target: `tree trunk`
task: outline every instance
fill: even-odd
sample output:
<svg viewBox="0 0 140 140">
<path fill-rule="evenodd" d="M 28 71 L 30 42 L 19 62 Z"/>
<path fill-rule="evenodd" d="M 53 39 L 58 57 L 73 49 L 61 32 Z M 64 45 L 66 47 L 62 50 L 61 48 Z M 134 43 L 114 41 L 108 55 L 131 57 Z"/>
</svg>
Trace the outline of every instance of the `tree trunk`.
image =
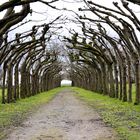
<svg viewBox="0 0 140 140">
<path fill-rule="evenodd" d="M 108 84 L 106 80 L 107 80 L 106 75 L 107 77 L 107 73 L 106 70 L 105 65 L 102 65 L 102 74 L 103 88 L 103 94 L 106 95 L 108 94 L 107 85 Z"/>
<path fill-rule="evenodd" d="M 14 87 L 14 98 L 15 100 L 19 99 L 19 79 L 18 66 L 15 67 L 14 80 L 14 84 L 15 82 Z"/>
<path fill-rule="evenodd" d="M 7 73 L 6 68 L 4 68 L 3 73 L 3 80 L 2 93 L 2 103 L 5 104 L 5 85 L 6 73 L 6 71 Z"/>
<path fill-rule="evenodd" d="M 21 68 L 21 77 L 20 90 L 20 96 L 21 98 L 25 98 L 26 96 L 27 91 L 26 90 L 26 67 L 25 63 L 24 63 Z"/>
<path fill-rule="evenodd" d="M 9 65 L 8 68 L 7 82 L 7 101 L 8 103 L 12 102 L 13 98 L 12 96 L 13 92 L 13 82 L 12 84 L 13 80 L 12 77 L 13 79 L 12 75 L 13 77 L 13 66 Z"/>
<path fill-rule="evenodd" d="M 126 78 L 126 66 L 124 64 L 123 69 L 123 98 L 122 99 L 124 102 L 127 101 L 127 88 L 126 83 L 127 85 Z"/>
<path fill-rule="evenodd" d="M 128 101 L 131 102 L 132 102 L 132 83 L 131 70 L 131 63 L 129 59 L 128 61 Z"/>
<path fill-rule="evenodd" d="M 110 89 L 109 96 L 113 98 L 115 98 L 115 90 L 114 79 L 112 66 L 113 65 L 109 66 L 108 71 L 109 69 L 109 75 Z"/>
<path fill-rule="evenodd" d="M 122 100 L 123 94 L 122 95 L 123 89 L 123 85 L 122 87 L 123 83 L 122 76 L 122 70 L 120 65 L 119 67 L 119 71 L 120 83 L 119 92 L 120 96 L 119 94 L 119 99 Z"/>
<path fill-rule="evenodd" d="M 27 97 L 30 97 L 31 95 L 31 89 L 30 76 L 30 72 L 26 72 L 26 78 L 27 76 L 26 80 L 26 84 L 27 92 Z"/>
<path fill-rule="evenodd" d="M 75 83 L 72 79 L 72 87 L 76 86 L 75 85 L 74 83 Z"/>
<path fill-rule="evenodd" d="M 35 85 L 35 77 L 34 72 L 31 77 L 32 82 L 31 83 L 32 95 L 35 95 L 36 94 Z"/>
<path fill-rule="evenodd" d="M 136 87 L 136 91 L 135 104 L 136 105 L 140 103 L 140 66 L 139 61 L 138 59 L 135 63 L 135 77 Z"/>
<path fill-rule="evenodd" d="M 102 82 L 103 84 L 102 79 L 102 74 L 104 74 L 100 71 L 96 73 L 98 73 L 98 79 L 97 77 L 98 82 L 97 80 L 97 86 L 98 88 L 97 89 L 100 94 L 104 93 L 103 92 L 103 86 Z"/>
<path fill-rule="evenodd" d="M 114 69 L 115 75 L 114 73 L 115 77 L 115 98 L 118 98 L 119 96 L 119 86 L 118 77 L 118 73 L 117 64 L 114 65 Z"/>
</svg>

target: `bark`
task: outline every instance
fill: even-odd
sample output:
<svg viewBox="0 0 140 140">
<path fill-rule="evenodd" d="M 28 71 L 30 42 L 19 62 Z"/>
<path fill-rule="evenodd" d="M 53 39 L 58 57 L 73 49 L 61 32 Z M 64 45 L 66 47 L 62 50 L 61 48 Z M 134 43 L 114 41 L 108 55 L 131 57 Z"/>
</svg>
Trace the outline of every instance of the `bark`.
<svg viewBox="0 0 140 140">
<path fill-rule="evenodd" d="M 96 83 L 97 88 L 97 92 L 101 94 L 103 93 L 103 88 L 102 77 L 102 73 L 103 72 L 99 71 L 97 73 L 97 85 Z"/>
<path fill-rule="evenodd" d="M 131 66 L 132 68 L 130 60 L 128 60 L 128 101 L 131 102 L 132 102 L 132 80 L 131 71 L 132 73 Z"/>
<path fill-rule="evenodd" d="M 120 96 L 119 94 L 119 99 L 122 100 L 123 94 L 123 82 L 122 78 L 123 80 L 122 75 L 122 69 L 120 65 L 119 67 L 119 71 L 120 83 L 119 92 Z"/>
<path fill-rule="evenodd" d="M 31 87 L 32 90 L 32 95 L 35 95 L 36 93 L 35 80 L 35 74 L 33 73 L 31 77 L 33 78 L 31 78 L 32 82 L 31 81 L 32 87 L 31 85 L 32 89 Z"/>
<path fill-rule="evenodd" d="M 103 94 L 106 95 L 108 94 L 108 87 L 107 84 L 108 86 L 107 77 L 106 79 L 107 74 L 105 66 L 105 63 L 103 67 L 102 65 L 102 74 L 103 88 Z"/>
<path fill-rule="evenodd" d="M 20 96 L 21 98 L 25 98 L 26 96 L 27 91 L 26 84 L 26 63 L 23 63 L 21 69 L 21 77 L 20 90 Z"/>
<path fill-rule="evenodd" d="M 122 99 L 124 102 L 127 101 L 127 88 L 126 75 L 127 75 L 126 72 L 126 66 L 124 64 L 123 69 L 123 74 L 122 72 L 123 76 L 123 98 Z"/>
<path fill-rule="evenodd" d="M 20 99 L 19 98 L 19 93 L 18 88 L 19 90 L 18 86 L 19 88 L 19 83 L 18 70 L 19 69 L 15 68 L 14 79 L 14 100 Z"/>
<path fill-rule="evenodd" d="M 27 93 L 27 97 L 30 97 L 31 95 L 31 87 L 30 76 L 30 72 L 26 72 L 26 83 Z"/>
<path fill-rule="evenodd" d="M 75 85 L 75 83 L 73 79 L 72 81 L 72 87 L 76 86 Z"/>
<path fill-rule="evenodd" d="M 7 77 L 7 103 L 9 103 L 13 101 L 13 66 L 9 65 L 7 71 L 8 71 L 7 74 L 8 72 Z"/>
<path fill-rule="evenodd" d="M 27 4 L 25 4 L 22 9 L 20 13 L 20 16 L 14 19 L 13 17 L 13 20 L 11 20 L 5 24 L 3 28 L 1 28 L 0 32 L 0 36 L 1 36 L 11 27 L 16 24 L 20 22 L 27 16 L 30 11 L 30 6 Z"/>
<path fill-rule="evenodd" d="M 135 76 L 136 88 L 136 92 L 135 105 L 139 104 L 140 102 L 140 66 L 139 61 L 138 59 L 135 63 Z"/>
<path fill-rule="evenodd" d="M 7 71 L 5 66 L 4 65 L 3 72 L 3 79 L 2 92 L 2 102 L 4 105 L 6 101 L 5 100 L 5 83 L 6 75 Z"/>
<path fill-rule="evenodd" d="M 138 0 L 126 0 L 128 1 L 138 5 L 140 5 L 140 1 Z"/>
<path fill-rule="evenodd" d="M 115 98 L 118 98 L 119 96 L 119 86 L 118 73 L 117 64 L 115 64 L 114 67 L 114 71 L 115 75 L 114 73 L 115 77 Z"/>
<path fill-rule="evenodd" d="M 109 68 L 109 77 L 110 91 L 109 96 L 113 98 L 115 98 L 115 86 L 113 72 L 112 66 L 113 65 L 109 66 L 108 70 Z"/>
</svg>

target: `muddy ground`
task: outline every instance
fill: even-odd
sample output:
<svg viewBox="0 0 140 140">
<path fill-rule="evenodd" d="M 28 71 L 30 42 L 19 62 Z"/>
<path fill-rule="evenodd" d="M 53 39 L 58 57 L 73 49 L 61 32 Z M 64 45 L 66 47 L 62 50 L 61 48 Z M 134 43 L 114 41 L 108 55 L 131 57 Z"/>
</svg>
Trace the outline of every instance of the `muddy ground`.
<svg viewBox="0 0 140 140">
<path fill-rule="evenodd" d="M 12 128 L 12 132 L 11 133 L 7 138 L 6 140 L 118 140 L 114 131 L 109 127 L 104 124 L 101 118 L 97 112 L 92 108 L 87 105 L 82 101 L 77 98 L 73 95 L 77 93 L 71 91 L 65 90 L 57 95 L 54 99 L 47 104 L 42 106 L 25 121 L 23 122 L 21 126 Z"/>
</svg>

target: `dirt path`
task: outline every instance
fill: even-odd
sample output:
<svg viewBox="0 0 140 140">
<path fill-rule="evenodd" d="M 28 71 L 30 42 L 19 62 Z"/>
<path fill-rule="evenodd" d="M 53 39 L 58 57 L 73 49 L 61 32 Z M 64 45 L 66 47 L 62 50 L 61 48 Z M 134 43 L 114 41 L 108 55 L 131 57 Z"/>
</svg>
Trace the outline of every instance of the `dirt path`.
<svg viewBox="0 0 140 140">
<path fill-rule="evenodd" d="M 8 140 L 116 140 L 115 135 L 112 129 L 106 126 L 105 125 L 102 121 L 98 114 L 93 109 L 89 107 L 84 103 L 76 98 L 74 95 L 76 93 L 69 91 L 64 91 L 60 93 L 48 104 L 42 107 L 34 114 L 30 117 L 19 127 L 13 129 L 13 131 L 7 139 Z"/>
</svg>

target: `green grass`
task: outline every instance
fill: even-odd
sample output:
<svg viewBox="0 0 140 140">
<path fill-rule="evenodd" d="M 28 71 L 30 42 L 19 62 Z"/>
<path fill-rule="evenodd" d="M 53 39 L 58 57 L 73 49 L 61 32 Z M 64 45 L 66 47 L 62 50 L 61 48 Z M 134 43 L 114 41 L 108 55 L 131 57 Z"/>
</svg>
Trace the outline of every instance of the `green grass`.
<svg viewBox="0 0 140 140">
<path fill-rule="evenodd" d="M 104 96 L 90 91 L 75 87 L 71 88 L 71 89 L 77 92 L 76 96 L 81 99 L 85 101 L 91 106 L 97 110 L 103 119 L 105 123 L 114 128 L 118 133 L 122 140 L 140 140 L 140 105 L 136 106 L 133 105 L 133 103 L 123 102 L 119 101 L 121 100 L 109 98 L 108 96 Z"/>
<path fill-rule="evenodd" d="M 7 104 L 1 104 L 0 102 L 0 139 L 1 139 L 6 135 L 3 130 L 6 129 L 12 125 L 15 126 L 19 125 L 23 120 L 24 119 L 31 113 L 36 110 L 39 106 L 44 104 L 51 100 L 54 96 L 64 88 L 55 88 L 57 89 L 50 90 L 50 91 L 39 94 L 36 95 L 29 98 L 19 100 L 15 103 Z"/>
<path fill-rule="evenodd" d="M 116 130 L 119 134 L 121 136 L 122 140 L 140 140 L 140 105 L 136 106 L 133 105 L 133 103 L 123 102 L 117 99 L 113 99 L 108 97 L 109 96 L 104 96 L 90 91 L 75 87 L 67 87 L 63 87 L 54 89 L 47 92 L 45 92 L 29 98 L 19 100 L 15 103 L 7 104 L 4 105 L 0 103 L 0 139 L 2 139 L 5 135 L 4 131 L 2 130 L 6 129 L 12 125 L 16 126 L 20 124 L 29 114 L 36 110 L 39 106 L 44 104 L 51 100 L 56 94 L 64 89 L 64 88 L 71 89 L 77 92 L 76 96 L 81 99 L 85 101 L 91 106 L 99 112 L 105 123 L 112 127 L 116 129 Z M 134 88 L 133 86 L 133 96 L 134 94 Z M 1 97 L 1 89 L 0 91 L 0 99 Z"/>
<path fill-rule="evenodd" d="M 132 101 L 135 102 L 136 94 L 136 85 L 134 84 L 132 84 Z"/>
<path fill-rule="evenodd" d="M 1 104 L 2 94 L 2 89 L 0 89 L 0 102 Z"/>
</svg>

